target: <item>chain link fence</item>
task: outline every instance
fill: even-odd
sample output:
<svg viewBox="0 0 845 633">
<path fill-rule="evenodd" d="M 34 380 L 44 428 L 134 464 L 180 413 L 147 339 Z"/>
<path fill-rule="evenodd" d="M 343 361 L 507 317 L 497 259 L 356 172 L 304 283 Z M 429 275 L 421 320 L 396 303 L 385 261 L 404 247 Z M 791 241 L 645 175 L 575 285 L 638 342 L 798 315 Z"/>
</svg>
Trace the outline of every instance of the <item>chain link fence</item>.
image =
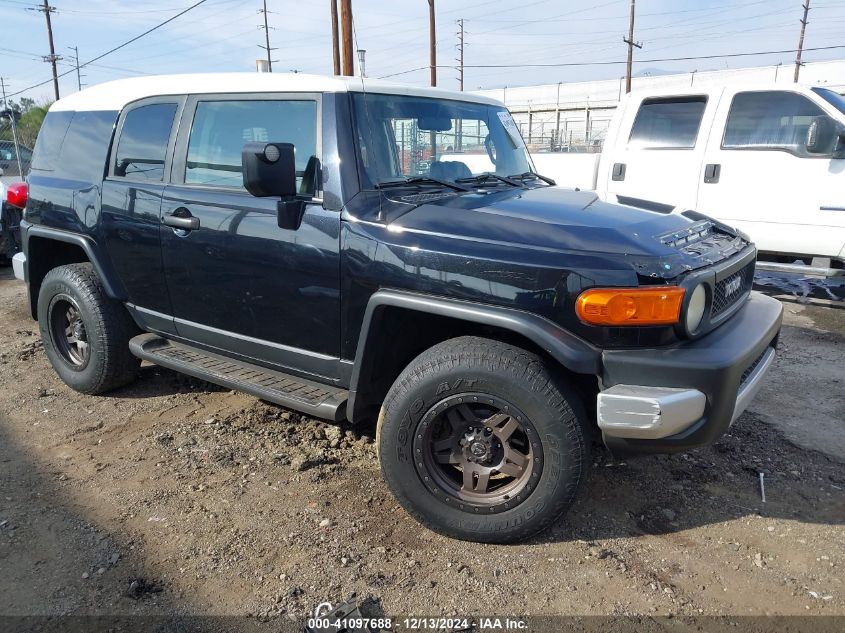
<svg viewBox="0 0 845 633">
<path fill-rule="evenodd" d="M 0 175 L 6 183 L 12 179 L 20 180 L 27 175 L 32 154 L 31 148 L 35 139 L 29 139 L 26 130 L 19 129 L 18 122 L 19 113 L 9 110 L 2 110 L 0 114 Z"/>
<path fill-rule="evenodd" d="M 522 106 L 510 106 L 510 109 L 526 143 L 530 152 L 559 152 L 600 153 L 615 109 L 610 107 L 588 108 L 556 108 L 552 106 L 545 106 L 533 109 Z"/>
</svg>

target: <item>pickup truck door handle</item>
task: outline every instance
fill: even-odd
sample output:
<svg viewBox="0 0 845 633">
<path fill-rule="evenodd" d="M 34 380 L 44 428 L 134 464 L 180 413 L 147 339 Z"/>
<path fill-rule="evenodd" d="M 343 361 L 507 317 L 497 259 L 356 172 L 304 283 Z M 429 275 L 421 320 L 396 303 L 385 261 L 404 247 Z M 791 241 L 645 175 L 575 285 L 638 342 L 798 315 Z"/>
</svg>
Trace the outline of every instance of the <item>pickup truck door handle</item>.
<svg viewBox="0 0 845 633">
<path fill-rule="evenodd" d="M 705 168 L 704 181 L 707 184 L 713 184 L 718 183 L 720 179 L 721 165 L 719 164 L 707 164 Z"/>
<path fill-rule="evenodd" d="M 626 164 L 622 163 L 614 163 L 612 171 L 612 181 L 624 181 L 626 174 Z"/>
<path fill-rule="evenodd" d="M 165 214 L 162 218 L 162 223 L 171 227 L 184 230 L 196 230 L 200 228 L 200 222 L 199 218 L 192 216 L 189 210 L 181 206 L 171 214 Z"/>
</svg>

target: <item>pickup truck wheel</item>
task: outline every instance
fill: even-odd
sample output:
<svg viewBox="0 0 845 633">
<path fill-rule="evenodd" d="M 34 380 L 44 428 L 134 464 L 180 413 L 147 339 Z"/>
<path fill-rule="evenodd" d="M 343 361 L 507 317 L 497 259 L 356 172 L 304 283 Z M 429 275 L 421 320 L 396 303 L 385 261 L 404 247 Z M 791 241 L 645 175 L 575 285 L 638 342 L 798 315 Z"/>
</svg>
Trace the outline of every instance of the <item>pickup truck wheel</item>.
<svg viewBox="0 0 845 633">
<path fill-rule="evenodd" d="M 91 264 L 83 263 L 58 267 L 48 272 L 41 285 L 38 301 L 39 328 L 46 353 L 54 369 L 65 383 L 76 391 L 88 394 L 99 394 L 127 384 L 135 378 L 140 361 L 129 352 L 129 339 L 137 333 L 137 329 L 121 303 L 108 297 Z"/>
<path fill-rule="evenodd" d="M 385 400 L 378 422 L 378 442 L 382 473 L 397 500 L 416 519 L 436 532 L 466 541 L 506 543 L 522 540 L 550 526 L 572 503 L 585 478 L 590 460 L 584 416 L 579 398 L 532 353 L 497 341 L 473 337 L 460 337 L 435 346 L 416 358 L 394 383 Z"/>
</svg>

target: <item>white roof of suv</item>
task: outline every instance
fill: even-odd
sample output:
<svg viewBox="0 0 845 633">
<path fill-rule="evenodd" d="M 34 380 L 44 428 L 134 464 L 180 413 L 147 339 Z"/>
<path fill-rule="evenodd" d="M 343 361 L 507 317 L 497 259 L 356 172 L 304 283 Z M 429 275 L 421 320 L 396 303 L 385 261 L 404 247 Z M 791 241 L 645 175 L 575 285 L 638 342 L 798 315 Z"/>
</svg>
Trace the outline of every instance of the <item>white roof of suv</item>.
<svg viewBox="0 0 845 633">
<path fill-rule="evenodd" d="M 51 106 L 51 111 L 120 111 L 130 102 L 149 97 L 173 95 L 243 93 L 310 92 L 369 92 L 381 94 L 409 95 L 475 102 L 502 106 L 501 102 L 491 98 L 468 93 L 413 86 L 357 77 L 325 76 L 296 73 L 254 73 L 214 73 L 148 76 L 124 79 L 98 84 L 57 101 Z"/>
</svg>

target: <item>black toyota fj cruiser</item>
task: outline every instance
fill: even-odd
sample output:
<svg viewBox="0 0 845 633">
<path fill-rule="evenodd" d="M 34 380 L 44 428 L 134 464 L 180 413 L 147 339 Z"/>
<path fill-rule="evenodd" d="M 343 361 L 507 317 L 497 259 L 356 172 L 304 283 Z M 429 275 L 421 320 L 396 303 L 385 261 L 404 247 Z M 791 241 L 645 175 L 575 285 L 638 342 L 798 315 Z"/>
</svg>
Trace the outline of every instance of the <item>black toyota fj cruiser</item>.
<svg viewBox="0 0 845 633">
<path fill-rule="evenodd" d="M 615 454 L 679 451 L 711 442 L 724 433 L 752 398 L 774 357 L 782 313 L 779 302 L 751 292 L 756 250 L 743 235 L 694 212 L 671 214 L 610 204 L 585 191 L 563 190 L 535 172 L 518 129 L 505 106 L 484 97 L 341 78 L 254 74 L 140 78 L 96 86 L 53 104 L 37 140 L 22 231 L 25 279 L 48 357 L 63 381 L 82 393 L 104 393 L 132 382 L 142 359 L 324 419 L 356 423 L 375 419 L 382 473 L 399 502 L 425 526 L 458 538 L 488 542 L 518 541 L 548 526 L 568 508 L 590 469 L 590 441 L 600 436 Z"/>
</svg>

